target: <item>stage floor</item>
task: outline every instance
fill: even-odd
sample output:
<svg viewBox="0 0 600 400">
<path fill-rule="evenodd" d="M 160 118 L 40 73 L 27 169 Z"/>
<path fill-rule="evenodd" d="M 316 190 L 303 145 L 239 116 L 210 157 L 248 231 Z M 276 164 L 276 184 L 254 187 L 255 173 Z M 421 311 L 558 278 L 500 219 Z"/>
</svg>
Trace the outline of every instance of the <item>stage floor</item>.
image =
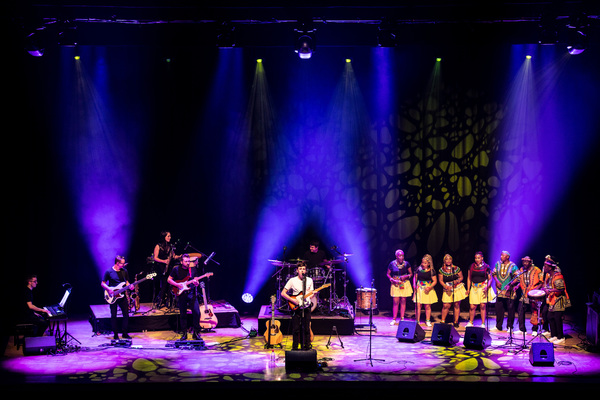
<svg viewBox="0 0 600 400">
<path fill-rule="evenodd" d="M 390 326 L 389 313 L 381 312 L 373 318 L 373 325 L 369 325 L 369 317 L 358 312 L 354 321 L 357 326 L 372 326 L 372 330 L 357 330 L 352 335 L 316 334 L 312 345 L 316 353 L 317 367 L 314 371 L 302 372 L 286 371 L 286 357 L 291 349 L 291 336 L 285 335 L 280 347 L 266 349 L 264 337 L 257 334 L 260 323 L 258 316 L 242 316 L 240 326 L 218 328 L 203 334 L 204 348 L 176 347 L 178 335 L 174 330 L 134 332 L 130 348 L 112 340 L 112 333 L 96 333 L 86 318 L 68 320 L 68 332 L 72 337 L 65 348 L 49 355 L 24 355 L 22 348 L 17 350 L 11 337 L 2 362 L 2 388 L 51 391 L 56 390 L 127 390 L 199 390 L 203 387 L 225 391 L 258 389 L 263 390 L 283 388 L 287 385 L 323 390 L 348 391 L 356 394 L 363 389 L 365 394 L 374 388 L 397 388 L 406 393 L 412 389 L 421 394 L 423 390 L 444 392 L 467 383 L 466 390 L 511 390 L 506 384 L 518 385 L 517 390 L 547 391 L 565 388 L 565 384 L 573 384 L 576 389 L 597 388 L 600 381 L 600 355 L 585 350 L 585 333 L 566 322 L 565 327 L 568 337 L 565 343 L 553 348 L 554 363 L 550 366 L 531 365 L 530 354 L 533 344 L 543 341 L 530 335 L 516 335 L 510 345 L 507 331 L 491 333 L 492 344 L 480 351 L 464 347 L 465 322 L 457 329 L 461 341 L 449 346 L 435 345 L 431 338 L 432 328 L 424 327 L 425 337 L 416 343 L 397 340 L 398 326 Z"/>
</svg>

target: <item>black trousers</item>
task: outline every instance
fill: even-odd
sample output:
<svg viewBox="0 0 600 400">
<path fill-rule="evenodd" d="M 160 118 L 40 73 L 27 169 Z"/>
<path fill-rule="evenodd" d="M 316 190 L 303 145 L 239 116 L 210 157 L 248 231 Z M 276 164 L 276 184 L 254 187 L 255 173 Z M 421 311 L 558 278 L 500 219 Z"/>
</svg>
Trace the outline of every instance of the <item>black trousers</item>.
<svg viewBox="0 0 600 400">
<path fill-rule="evenodd" d="M 498 330 L 502 330 L 504 319 L 504 313 L 507 312 L 507 330 L 508 328 L 512 329 L 514 324 L 515 312 L 515 300 L 513 299 L 501 297 L 497 297 L 495 305 L 496 317 L 496 327 Z"/>
<path fill-rule="evenodd" d="M 123 334 L 128 334 L 129 313 L 129 309 L 127 297 L 123 296 L 110 305 L 111 321 L 112 328 L 115 335 L 118 334 L 117 313 L 119 307 L 122 314 L 122 321 L 121 330 Z"/>
<path fill-rule="evenodd" d="M 310 325 L 311 319 L 311 307 L 303 309 L 299 309 L 292 312 L 292 333 L 293 341 L 292 346 L 293 350 L 297 350 L 300 347 L 305 350 L 311 349 L 310 333 L 311 329 Z"/>
<path fill-rule="evenodd" d="M 547 316 L 550 329 L 551 336 L 559 339 L 564 338 L 563 325 L 562 319 L 564 311 L 548 311 Z"/>
<path fill-rule="evenodd" d="M 188 308 L 192 311 L 192 328 L 195 333 L 200 333 L 200 315 L 199 304 L 198 299 L 194 290 L 192 291 L 187 291 L 180 295 L 177 299 L 178 306 L 180 314 L 180 322 L 181 332 L 184 333 L 188 331 L 188 323 L 187 312 Z"/>
<path fill-rule="evenodd" d="M 525 315 L 528 308 L 533 314 L 534 310 L 540 311 L 536 307 L 531 300 L 529 304 L 527 304 L 523 301 L 519 301 L 518 310 L 518 323 L 520 331 L 526 331 L 526 326 Z M 538 331 L 538 326 L 533 324 L 532 331 Z M 541 318 L 538 313 L 538 319 Z"/>
</svg>

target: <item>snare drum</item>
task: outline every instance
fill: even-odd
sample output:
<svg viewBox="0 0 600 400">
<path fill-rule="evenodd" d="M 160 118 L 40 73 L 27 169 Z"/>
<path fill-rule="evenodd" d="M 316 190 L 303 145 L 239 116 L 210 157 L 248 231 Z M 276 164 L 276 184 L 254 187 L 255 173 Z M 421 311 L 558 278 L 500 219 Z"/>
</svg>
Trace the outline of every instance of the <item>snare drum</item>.
<svg viewBox="0 0 600 400">
<path fill-rule="evenodd" d="M 377 297 L 376 299 L 377 290 L 372 288 L 361 288 L 356 290 L 357 302 L 356 308 L 364 310 L 366 309 L 377 308 Z"/>
<path fill-rule="evenodd" d="M 528 298 L 532 300 L 542 300 L 544 296 L 545 298 L 546 293 L 542 290 L 538 289 L 532 289 L 534 290 L 530 290 L 527 294 Z"/>
</svg>

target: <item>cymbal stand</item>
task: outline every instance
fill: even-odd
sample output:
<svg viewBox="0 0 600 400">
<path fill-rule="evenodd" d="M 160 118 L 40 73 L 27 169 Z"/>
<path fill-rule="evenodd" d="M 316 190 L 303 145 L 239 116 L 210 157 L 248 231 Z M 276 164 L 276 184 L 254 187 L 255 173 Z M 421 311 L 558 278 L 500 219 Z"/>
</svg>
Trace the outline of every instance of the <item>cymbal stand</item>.
<svg viewBox="0 0 600 400">
<path fill-rule="evenodd" d="M 347 275 L 348 261 L 348 257 L 344 254 L 346 253 L 340 253 L 336 246 L 335 250 L 339 255 L 343 257 L 343 259 L 344 267 L 342 271 L 343 283 L 343 296 L 340 300 L 338 304 L 338 305 L 341 304 L 349 309 L 350 305 L 350 302 L 347 296 Z"/>
</svg>

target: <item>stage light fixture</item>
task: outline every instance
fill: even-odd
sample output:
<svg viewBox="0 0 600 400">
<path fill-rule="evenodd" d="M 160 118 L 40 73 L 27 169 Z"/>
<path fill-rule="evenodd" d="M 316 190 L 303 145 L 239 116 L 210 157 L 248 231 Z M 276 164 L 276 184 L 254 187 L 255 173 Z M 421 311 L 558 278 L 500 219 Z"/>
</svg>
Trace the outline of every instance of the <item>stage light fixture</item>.
<svg viewBox="0 0 600 400">
<path fill-rule="evenodd" d="M 312 37 L 307 35 L 302 35 L 297 39 L 296 48 L 296 52 L 301 59 L 309 59 L 312 57 L 314 50 L 314 42 Z"/>
<path fill-rule="evenodd" d="M 217 29 L 216 40 L 216 46 L 220 48 L 232 48 L 236 46 L 235 33 L 235 27 L 230 25 L 227 23 L 222 23 L 220 27 Z"/>
<path fill-rule="evenodd" d="M 249 293 L 244 293 L 242 296 L 242 301 L 243 299 L 244 303 L 249 304 L 253 302 L 253 296 Z"/>
<path fill-rule="evenodd" d="M 571 32 L 569 40 L 567 47 L 569 54 L 573 55 L 577 55 L 582 53 L 586 50 L 587 46 L 587 34 L 583 29 L 577 28 Z"/>
</svg>

